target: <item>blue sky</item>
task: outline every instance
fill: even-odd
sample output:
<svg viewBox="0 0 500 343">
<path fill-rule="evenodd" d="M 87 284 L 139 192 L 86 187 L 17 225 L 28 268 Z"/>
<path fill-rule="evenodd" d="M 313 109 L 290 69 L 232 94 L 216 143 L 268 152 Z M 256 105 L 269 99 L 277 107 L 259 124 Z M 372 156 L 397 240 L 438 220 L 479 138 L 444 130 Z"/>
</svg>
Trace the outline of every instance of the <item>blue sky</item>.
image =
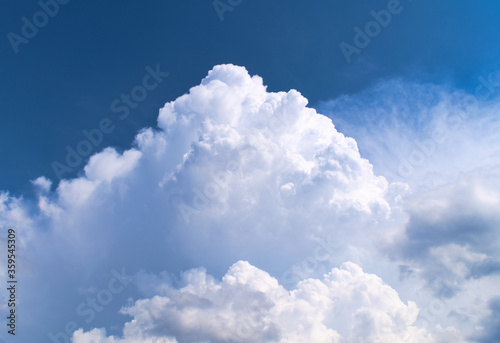
<svg viewBox="0 0 500 343">
<path fill-rule="evenodd" d="M 500 201 L 500 61 L 500 6 L 497 2 L 404 0 L 358 1 L 252 1 L 246 0 L 146 2 L 42 0 L 6 2 L 1 5 L 0 152 L 0 254 L 6 253 L 8 227 L 17 230 L 19 290 L 18 335 L 14 337 L 1 327 L 0 341 L 24 343 L 34 341 L 86 343 L 291 342 L 494 342 L 498 340 L 500 262 L 498 229 Z M 1 260 L 1 308 L 3 318 L 8 296 L 4 288 L 8 261 Z"/>
<path fill-rule="evenodd" d="M 243 65 L 251 72 L 263 76 L 270 90 L 299 89 L 312 105 L 361 90 L 383 78 L 400 77 L 449 84 L 470 91 L 477 83 L 476 78 L 497 67 L 500 46 L 497 38 L 499 7 L 495 1 L 472 2 L 430 1 L 421 0 L 401 3 L 403 9 L 379 35 L 348 65 L 338 46 L 343 41 L 352 44 L 355 26 L 363 26 L 370 18 L 370 10 L 386 9 L 387 1 L 313 2 L 242 2 L 231 12 L 225 12 L 221 23 L 211 2 L 189 2 L 185 4 L 153 1 L 146 6 L 139 3 L 72 1 L 60 6 L 59 12 L 26 44 L 20 44 L 17 55 L 6 36 L 10 32 L 20 34 L 23 15 L 30 19 L 40 8 L 35 1 L 16 1 L 2 4 L 1 28 L 5 38 L 0 46 L 2 59 L 1 99 L 4 113 L 1 117 L 1 188 L 20 193 L 26 189 L 26 181 L 42 175 L 55 179 L 50 163 L 65 158 L 65 145 L 75 145 L 82 137 L 81 130 L 95 128 L 103 117 L 110 116 L 110 103 L 122 93 L 127 92 L 141 80 L 146 66 L 160 64 L 170 75 L 133 113 L 113 134 L 107 135 L 103 144 L 126 148 L 137 130 L 155 123 L 158 108 L 167 100 L 173 100 L 199 81 L 213 65 L 224 63 Z"/>
</svg>

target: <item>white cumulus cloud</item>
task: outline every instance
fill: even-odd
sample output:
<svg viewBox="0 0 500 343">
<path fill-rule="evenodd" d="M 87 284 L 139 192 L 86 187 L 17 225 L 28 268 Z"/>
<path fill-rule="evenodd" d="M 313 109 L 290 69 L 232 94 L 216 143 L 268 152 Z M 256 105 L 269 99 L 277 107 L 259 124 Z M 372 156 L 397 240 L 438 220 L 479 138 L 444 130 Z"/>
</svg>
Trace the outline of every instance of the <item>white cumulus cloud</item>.
<svg viewBox="0 0 500 343">
<path fill-rule="evenodd" d="M 499 268 L 495 226 L 498 222 L 498 173 L 470 174 L 460 182 L 408 197 L 412 190 L 404 183 L 391 182 L 374 172 L 372 164 L 361 155 L 355 140 L 340 133 L 330 119 L 307 106 L 307 100 L 298 91 L 268 92 L 260 76 L 250 76 L 244 67 L 223 65 L 214 67 L 198 86 L 159 109 L 158 127 L 140 130 L 131 148 L 120 153 L 109 147 L 91 157 L 78 178 L 61 181 L 56 188 L 43 176 L 33 181 L 38 201 L 12 196 L 6 192 L 0 193 L 0 227 L 15 227 L 21 249 L 18 259 L 24 288 L 25 320 L 33 325 L 24 334 L 27 342 L 39 337 L 70 337 L 74 329 L 73 342 L 149 342 L 154 343 L 191 342 L 462 342 L 474 332 L 491 337 L 490 307 L 496 309 L 494 286 Z M 109 293 L 115 276 L 112 270 L 126 270 L 127 275 L 141 275 L 118 293 Z M 440 287 L 448 287 L 452 292 L 443 299 L 437 294 Z M 453 100 L 444 108 L 465 107 L 463 102 Z M 443 301 L 442 312 L 435 316 L 435 301 Z M 129 297 L 138 300 L 118 313 Z M 476 288 L 482 290 L 481 296 L 470 298 Z M 100 301 L 92 311 L 92 296 Z M 488 323 L 482 333 L 480 326 L 485 317 Z M 425 114 L 425 106 L 421 101 L 417 107 Z M 5 289 L 0 291 L 3 301 L 8 296 Z M 89 316 L 81 316 L 82 303 Z M 0 253 L 6 253 L 3 238 Z M 481 227 L 473 237 L 474 225 Z M 129 323 L 123 313 L 134 317 Z M 58 309 L 47 314 L 48 307 Z M 3 259 L 0 268 L 7 270 Z"/>
<path fill-rule="evenodd" d="M 431 342 L 431 336 L 423 329 L 413 325 L 417 317 L 418 309 L 414 303 L 404 304 L 398 296 L 397 292 L 375 275 L 366 273 L 357 265 L 349 262 L 325 275 L 322 279 L 307 279 L 299 283 L 296 289 L 288 291 L 267 273 L 245 262 L 241 261 L 234 264 L 219 282 L 200 268 L 184 273 L 180 290 L 165 285 L 159 295 L 149 299 L 137 300 L 133 306 L 125 308 L 121 311 L 132 316 L 134 320 L 125 324 L 123 340 L 104 336 L 103 331 L 77 332 L 74 336 L 73 343 L 137 342 L 162 342 L 170 339 L 179 343 L 196 342 L 291 342 L 315 342 L 319 343 L 342 342 Z"/>
</svg>

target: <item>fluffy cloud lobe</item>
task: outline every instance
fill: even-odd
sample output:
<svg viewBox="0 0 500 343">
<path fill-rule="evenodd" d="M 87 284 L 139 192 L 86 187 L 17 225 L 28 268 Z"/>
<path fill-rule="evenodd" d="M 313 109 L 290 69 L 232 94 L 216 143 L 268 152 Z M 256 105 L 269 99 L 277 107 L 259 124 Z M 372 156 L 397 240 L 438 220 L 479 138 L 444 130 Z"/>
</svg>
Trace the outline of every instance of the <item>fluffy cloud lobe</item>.
<svg viewBox="0 0 500 343">
<path fill-rule="evenodd" d="M 132 306 L 121 311 L 135 318 L 124 326 L 124 340 L 105 336 L 105 331 L 75 332 L 73 343 L 142 342 L 222 342 L 315 342 L 319 343 L 342 342 L 429 342 L 425 330 L 412 326 L 417 317 L 418 309 L 414 303 L 403 304 L 396 292 L 375 275 L 365 273 L 357 264 L 345 263 L 340 269 L 334 269 L 321 279 L 307 279 L 299 283 L 296 289 L 288 291 L 279 285 L 276 279 L 246 262 L 240 261 L 233 265 L 219 283 L 202 269 L 187 271 L 183 276 L 184 287 L 177 289 L 162 284 L 158 295 L 150 299 L 139 300 Z"/>
</svg>

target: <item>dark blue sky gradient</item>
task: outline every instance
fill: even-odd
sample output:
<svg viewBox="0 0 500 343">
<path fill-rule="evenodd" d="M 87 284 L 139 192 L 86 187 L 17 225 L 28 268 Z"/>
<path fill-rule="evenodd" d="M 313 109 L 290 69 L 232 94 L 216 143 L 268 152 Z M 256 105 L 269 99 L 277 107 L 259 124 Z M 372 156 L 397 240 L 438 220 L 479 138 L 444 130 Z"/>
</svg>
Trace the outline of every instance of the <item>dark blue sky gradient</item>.
<svg viewBox="0 0 500 343">
<path fill-rule="evenodd" d="M 158 110 L 165 103 L 183 94 L 198 83 L 214 65 L 224 63 L 243 65 L 252 73 L 262 76 L 270 91 L 284 91 L 295 88 L 310 100 L 311 106 L 346 93 L 359 92 L 383 78 L 401 77 L 413 80 L 448 84 L 471 91 L 477 83 L 477 77 L 496 68 L 500 59 L 500 3 L 496 1 L 455 1 L 401 0 L 403 8 L 368 46 L 348 64 L 339 48 L 340 41 L 353 44 L 354 26 L 363 27 L 371 18 L 370 11 L 386 9 L 388 1 L 339 0 L 335 1 L 278 1 L 245 0 L 231 12 L 226 12 L 224 21 L 220 21 L 210 1 L 119 1 L 73 0 L 59 8 L 59 13 L 26 44 L 21 44 L 16 55 L 7 37 L 9 31 L 20 35 L 23 15 L 30 19 L 40 8 L 35 1 L 2 1 L 0 8 L 1 60 L 0 101 L 0 188 L 19 195 L 28 189 L 29 181 L 43 175 L 58 181 L 50 165 L 54 161 L 64 162 L 67 144 L 74 148 L 84 137 L 80 131 L 97 128 L 102 118 L 109 117 L 117 126 L 95 150 L 111 145 L 123 149 L 129 147 L 136 132 L 143 127 L 155 125 Z M 137 106 L 124 121 L 109 109 L 112 102 L 142 82 L 147 66 L 157 66 L 171 74 Z M 83 163 L 72 173 L 65 177 L 75 176 L 84 167 Z"/>
</svg>

